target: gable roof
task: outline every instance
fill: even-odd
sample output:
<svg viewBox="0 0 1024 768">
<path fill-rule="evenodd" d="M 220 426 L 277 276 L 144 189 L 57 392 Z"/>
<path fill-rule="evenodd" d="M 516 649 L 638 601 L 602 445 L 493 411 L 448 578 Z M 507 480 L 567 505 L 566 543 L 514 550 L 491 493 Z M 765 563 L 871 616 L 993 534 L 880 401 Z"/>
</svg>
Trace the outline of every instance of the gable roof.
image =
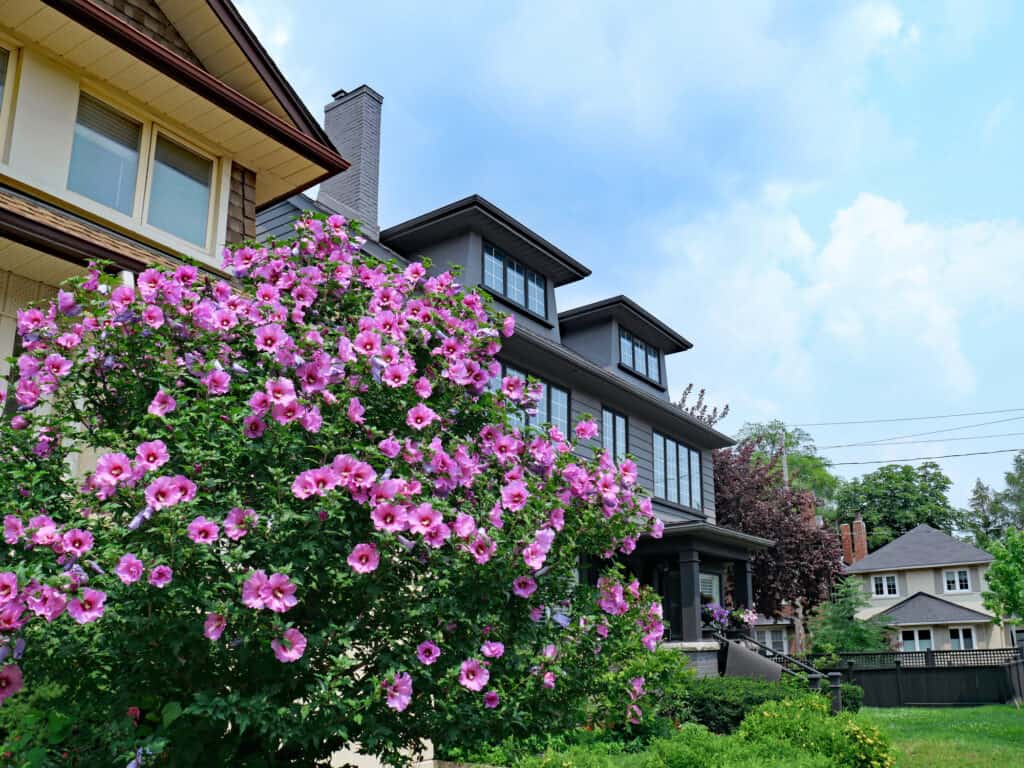
<svg viewBox="0 0 1024 768">
<path fill-rule="evenodd" d="M 546 274 L 557 287 L 590 276 L 591 270 L 492 203 L 479 195 L 475 194 L 380 231 L 380 242 L 412 258 L 416 251 L 471 230 L 479 232 L 483 237 L 528 266 Z"/>
<path fill-rule="evenodd" d="M 921 524 L 846 569 L 846 573 L 863 573 L 887 570 L 899 570 L 922 567 L 988 563 L 994 559 L 992 555 L 973 545 L 955 538 L 926 524 Z"/>
<path fill-rule="evenodd" d="M 693 346 L 688 340 L 628 297 L 623 295 L 619 295 L 560 312 L 558 316 L 561 329 L 565 331 L 587 326 L 612 317 L 616 318 L 625 328 L 641 336 L 644 340 L 655 344 L 666 354 L 688 350 Z"/>
<path fill-rule="evenodd" d="M 885 618 L 888 624 L 903 625 L 990 622 L 993 617 L 924 592 L 918 592 L 878 615 Z"/>
</svg>

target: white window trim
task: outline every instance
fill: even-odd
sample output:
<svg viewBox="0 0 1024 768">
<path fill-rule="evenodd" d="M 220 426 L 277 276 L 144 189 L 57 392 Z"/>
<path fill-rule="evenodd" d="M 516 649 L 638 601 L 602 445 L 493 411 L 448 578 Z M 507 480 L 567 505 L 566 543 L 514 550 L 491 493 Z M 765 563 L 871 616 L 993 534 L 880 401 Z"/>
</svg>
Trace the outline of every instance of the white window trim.
<svg viewBox="0 0 1024 768">
<path fill-rule="evenodd" d="M 961 625 L 959 626 L 951 626 L 947 628 L 950 635 L 950 650 L 978 650 L 978 638 L 975 632 L 975 627 L 968 625 Z M 968 649 L 963 648 L 963 632 L 966 630 L 971 632 L 972 648 Z M 957 630 L 960 634 L 959 641 L 961 645 L 961 649 L 953 649 L 952 642 L 952 634 L 953 630 Z"/>
<path fill-rule="evenodd" d="M 698 587 L 700 589 L 701 582 L 705 578 L 711 579 L 716 588 L 713 591 L 719 592 L 717 596 L 712 593 L 712 596 L 717 604 L 721 606 L 722 594 L 721 596 L 722 586 L 722 574 L 715 572 L 699 572 Z"/>
<path fill-rule="evenodd" d="M 3 163 L 6 157 L 7 147 L 10 131 L 10 121 L 13 114 L 15 95 L 17 88 L 21 46 L 17 42 L 0 34 L 0 45 L 8 54 L 7 70 L 2 92 L 4 97 L 0 101 L 0 163 Z"/>
<path fill-rule="evenodd" d="M 768 647 L 775 653 L 780 653 L 788 655 L 789 651 L 788 633 L 784 627 L 765 627 L 763 628 L 755 628 L 755 638 L 764 645 Z M 771 633 L 775 631 L 781 631 L 783 648 L 780 652 L 772 646 Z M 763 639 L 757 636 L 763 634 Z"/>
<path fill-rule="evenodd" d="M 215 149 L 197 143 L 169 127 L 144 110 L 132 105 L 103 87 L 83 80 L 79 88 L 79 93 L 85 93 L 126 117 L 141 123 L 141 131 L 136 185 L 131 216 L 106 206 L 67 187 L 67 173 L 60 195 L 82 211 L 104 219 L 122 229 L 174 249 L 183 254 L 209 263 L 215 255 L 216 247 L 223 241 L 230 184 L 231 157 L 219 155 Z M 205 243 L 200 245 L 176 236 L 147 222 L 150 193 L 155 162 L 156 141 L 160 134 L 191 152 L 212 162 Z"/>
<path fill-rule="evenodd" d="M 970 568 L 956 568 L 952 569 L 943 569 L 942 578 L 943 590 L 944 594 L 963 594 L 971 592 L 973 587 L 971 580 Z M 959 588 L 959 573 L 962 571 L 966 573 L 968 586 L 965 590 Z M 946 577 L 948 573 L 954 573 L 954 580 L 957 585 L 957 589 L 948 589 L 948 585 Z"/>
<path fill-rule="evenodd" d="M 919 651 L 920 639 L 920 632 L 925 631 L 929 632 L 931 643 L 931 650 L 935 651 L 935 632 L 933 627 L 928 626 L 926 627 L 914 627 L 916 628 L 903 627 L 899 628 L 899 646 L 901 651 Z M 914 637 L 914 647 L 911 649 L 904 648 L 903 632 L 912 632 Z"/>
<path fill-rule="evenodd" d="M 889 599 L 901 597 L 898 575 L 895 573 L 885 573 L 883 574 L 873 574 L 871 577 L 871 595 L 872 599 Z M 893 577 L 896 590 L 895 594 L 889 594 L 886 585 L 886 578 Z M 875 579 L 881 579 L 883 587 L 883 594 L 880 595 L 875 592 Z"/>
</svg>

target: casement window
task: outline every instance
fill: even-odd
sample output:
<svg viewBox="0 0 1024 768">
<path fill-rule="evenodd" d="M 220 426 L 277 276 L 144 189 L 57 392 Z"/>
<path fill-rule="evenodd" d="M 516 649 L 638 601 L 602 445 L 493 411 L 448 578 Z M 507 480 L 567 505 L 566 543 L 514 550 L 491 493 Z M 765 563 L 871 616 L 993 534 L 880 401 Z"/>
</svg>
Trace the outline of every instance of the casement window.
<svg viewBox="0 0 1024 768">
<path fill-rule="evenodd" d="M 490 243 L 485 243 L 483 248 L 484 270 L 484 286 L 532 313 L 547 318 L 546 303 L 546 278 L 512 259 Z"/>
<path fill-rule="evenodd" d="M 527 415 L 525 419 L 517 415 L 513 420 L 514 424 L 521 427 L 526 425 L 538 427 L 549 423 L 558 428 L 565 437 L 569 435 L 569 392 L 562 388 L 538 377 L 534 376 L 541 384 L 541 392 L 536 415 Z M 503 365 L 502 376 L 515 376 L 527 383 L 528 379 L 527 374 L 513 367 Z M 495 382 L 494 387 L 498 387 L 501 382 Z"/>
<path fill-rule="evenodd" d="M 899 595 L 897 578 L 895 574 L 887 574 L 883 575 L 876 575 L 872 577 L 873 587 L 873 595 L 876 597 L 894 597 Z"/>
<path fill-rule="evenodd" d="M 922 629 L 905 629 L 900 632 L 900 651 L 924 651 L 933 649 L 932 638 L 932 632 L 930 628 Z"/>
<path fill-rule="evenodd" d="M 785 630 L 780 628 L 755 630 L 754 636 L 757 641 L 777 652 L 785 654 L 788 653 L 788 639 Z"/>
<path fill-rule="evenodd" d="M 974 643 L 973 628 L 969 627 L 952 627 L 949 629 L 950 639 L 950 646 L 951 650 L 974 650 L 975 646 Z"/>
<path fill-rule="evenodd" d="M 699 451 L 655 432 L 653 436 L 654 496 L 668 501 L 698 510 L 702 509 L 702 489 L 701 456 Z"/>
<path fill-rule="evenodd" d="M 943 575 L 944 589 L 945 593 L 950 593 L 967 592 L 971 591 L 970 576 L 968 569 L 957 569 L 953 570 L 946 570 Z"/>
<path fill-rule="evenodd" d="M 170 136 L 158 126 L 126 114 L 90 94 L 82 92 L 79 97 L 67 183 L 67 190 L 205 251 L 209 246 L 213 213 L 213 192 L 216 164 L 215 158 Z"/>
<path fill-rule="evenodd" d="M 624 460 L 628 449 L 627 431 L 628 423 L 626 417 L 608 408 L 602 408 L 602 417 L 601 437 L 604 450 L 614 458 L 616 462 Z"/>
<path fill-rule="evenodd" d="M 660 354 L 658 349 L 637 338 L 628 331 L 620 328 L 620 363 L 631 371 L 660 384 Z"/>
<path fill-rule="evenodd" d="M 700 573 L 699 578 L 702 601 L 706 598 L 711 600 L 710 602 L 721 605 L 721 575 L 717 573 Z"/>
</svg>

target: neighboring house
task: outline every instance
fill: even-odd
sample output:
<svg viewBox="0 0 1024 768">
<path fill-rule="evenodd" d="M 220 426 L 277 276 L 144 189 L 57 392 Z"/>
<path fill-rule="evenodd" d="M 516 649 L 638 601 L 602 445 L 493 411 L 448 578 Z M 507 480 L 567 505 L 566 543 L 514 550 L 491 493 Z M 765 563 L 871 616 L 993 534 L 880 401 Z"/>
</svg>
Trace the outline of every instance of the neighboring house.
<svg viewBox="0 0 1024 768">
<path fill-rule="evenodd" d="M 924 524 L 920 525 L 872 553 L 867 555 L 866 533 L 863 522 L 858 519 L 851 530 L 844 523 L 841 532 L 849 564 L 845 572 L 860 579 L 872 605 L 858 613 L 858 618 L 879 617 L 892 627 L 893 644 L 901 650 L 964 650 L 1012 647 L 1014 640 L 1013 628 L 993 624 L 993 615 L 983 606 L 982 593 L 987 587 L 986 573 L 994 557 L 987 552 Z"/>
<path fill-rule="evenodd" d="M 734 444 L 730 438 L 685 413 L 670 401 L 665 357 L 688 350 L 692 343 L 629 298 L 619 295 L 559 313 L 555 288 L 587 278 L 590 269 L 483 197 L 473 195 L 385 229 L 378 228 L 377 211 L 381 96 L 365 85 L 350 92 L 338 91 L 325 109 L 325 130 L 352 166 L 344 173 L 321 184 L 316 201 L 299 194 L 267 208 L 257 219 L 259 237 L 290 235 L 294 219 L 304 210 L 339 212 L 362 221 L 368 252 L 401 261 L 428 258 L 435 269 L 461 268 L 460 280 L 468 287 L 483 287 L 498 309 L 516 315 L 516 333 L 504 342 L 501 357 L 507 374 L 527 375 L 543 382 L 543 394 L 534 424 L 550 422 L 566 433 L 588 413 L 600 423 L 600 436 L 583 450 L 603 447 L 620 459 L 630 454 L 638 464 L 639 483 L 653 494 L 655 511 L 666 524 L 662 540 L 645 538 L 626 561 L 641 580 L 662 594 L 669 639 L 692 642 L 701 640 L 701 594 L 721 602 L 728 575 L 736 606 L 751 604 L 750 553 L 772 542 L 716 526 L 712 450 Z"/>
<path fill-rule="evenodd" d="M 54 295 L 58 284 L 94 259 L 110 260 L 130 283 L 132 274 L 153 265 L 176 266 L 188 261 L 216 273 L 223 244 L 255 236 L 256 210 L 348 167 L 315 119 L 311 116 L 228 0 L 62 0 L 7 0 L 0 14 L 0 378 L 8 376 L 7 358 L 15 352 L 16 310 L 33 301 Z"/>
</svg>

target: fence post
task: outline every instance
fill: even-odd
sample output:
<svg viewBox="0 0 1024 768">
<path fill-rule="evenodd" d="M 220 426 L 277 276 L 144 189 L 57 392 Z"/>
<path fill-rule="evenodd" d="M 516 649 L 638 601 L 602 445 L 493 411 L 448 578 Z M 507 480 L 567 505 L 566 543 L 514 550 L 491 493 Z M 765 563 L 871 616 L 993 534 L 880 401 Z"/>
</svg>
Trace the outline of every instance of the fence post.
<svg viewBox="0 0 1024 768">
<path fill-rule="evenodd" d="M 855 665 L 855 661 L 851 659 L 846 661 L 847 667 L 847 681 L 854 684 L 853 670 Z"/>
<path fill-rule="evenodd" d="M 929 648 L 925 650 L 925 667 L 935 667 L 935 654 L 933 649 Z"/>
<path fill-rule="evenodd" d="M 842 672 L 828 672 L 829 681 L 832 697 L 832 710 L 833 714 L 839 714 L 843 709 L 841 685 L 842 681 Z"/>
<path fill-rule="evenodd" d="M 902 685 L 902 661 L 896 657 L 894 660 L 894 664 L 896 672 L 896 687 L 898 704 L 901 708 L 904 704 Z"/>
<path fill-rule="evenodd" d="M 811 691 L 819 691 L 821 688 L 821 682 L 824 675 L 818 674 L 812 674 L 808 676 L 808 686 Z"/>
</svg>

